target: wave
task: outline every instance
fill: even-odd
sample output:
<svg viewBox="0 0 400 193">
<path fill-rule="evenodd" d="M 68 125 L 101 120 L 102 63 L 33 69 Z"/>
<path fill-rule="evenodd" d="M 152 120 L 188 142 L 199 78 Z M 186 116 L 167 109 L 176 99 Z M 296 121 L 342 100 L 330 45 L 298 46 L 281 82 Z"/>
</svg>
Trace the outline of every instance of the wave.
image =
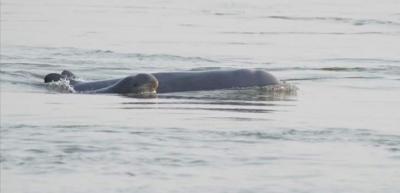
<svg viewBox="0 0 400 193">
<path fill-rule="evenodd" d="M 266 69 L 269 71 L 324 71 L 343 72 L 387 72 L 400 71 L 400 66 L 396 66 L 386 65 L 385 66 L 369 67 L 362 67 L 358 66 L 352 67 L 333 66 L 331 67 L 278 67 Z"/>
<path fill-rule="evenodd" d="M 173 106 L 175 107 L 157 107 L 154 109 L 171 110 L 180 110 L 189 111 L 187 110 L 194 111 L 223 111 L 230 112 L 249 113 L 269 113 L 274 111 L 276 110 L 268 109 L 246 108 L 234 108 L 208 107 L 179 107 Z M 153 109 L 150 107 L 137 107 L 131 106 L 133 107 L 123 107 L 120 109 L 131 110 L 149 109 Z"/>
<path fill-rule="evenodd" d="M 14 71 L 5 71 L 1 70 L 0 72 L 1 82 L 5 84 L 18 85 L 20 85 L 32 87 L 42 87 L 41 82 L 42 84 L 43 80 L 44 76 L 42 74 L 33 72 L 20 70 Z"/>
<path fill-rule="evenodd" d="M 15 59 L 22 59 L 26 58 L 33 59 L 34 56 L 37 59 L 63 59 L 67 57 L 72 59 L 77 58 L 86 58 L 105 59 L 109 58 L 114 59 L 116 58 L 121 59 L 154 60 L 179 61 L 201 62 L 212 63 L 218 63 L 218 61 L 211 59 L 202 57 L 194 56 L 184 56 L 165 54 L 155 54 L 133 53 L 127 53 L 115 52 L 110 50 L 92 49 L 81 49 L 70 47 L 40 47 L 18 46 L 13 46 L 5 48 L 2 54 L 2 58 Z M 24 53 L 23 56 L 16 54 L 18 53 Z"/>
<path fill-rule="evenodd" d="M 264 107 L 275 106 L 272 104 L 259 102 L 243 101 L 236 101 L 216 100 L 217 101 L 211 100 L 188 100 L 190 101 L 185 100 L 181 100 L 177 101 L 173 100 L 169 101 L 170 100 L 166 101 L 161 101 L 153 102 L 149 101 L 143 102 L 145 101 L 126 102 L 122 102 L 121 104 L 126 105 L 211 105 L 232 106 L 249 106 Z"/>
<path fill-rule="evenodd" d="M 281 80 L 285 82 L 298 81 L 305 81 L 328 80 L 358 79 L 361 80 L 374 80 L 397 81 L 400 74 L 400 66 L 390 65 L 383 65 L 367 67 L 349 65 L 353 67 L 337 66 L 315 67 L 278 67 L 266 69 L 281 78 Z M 282 73 L 284 76 L 278 76 Z"/>
<path fill-rule="evenodd" d="M 42 74 L 26 71 L 18 70 L 20 71 L 0 71 L 0 74 L 2 78 L 1 81 L 3 84 L 7 84 L 23 86 L 28 86 L 32 88 L 48 89 L 48 90 L 57 92 L 66 93 L 71 93 L 75 92 L 71 86 L 70 85 L 68 80 L 62 80 L 57 82 L 53 82 L 48 84 L 43 83 L 43 81 L 44 75 Z"/>
<path fill-rule="evenodd" d="M 25 67 L 27 66 L 41 68 L 47 68 L 56 67 L 57 65 L 58 64 L 44 63 L 27 62 L 5 62 L 3 63 L 4 62 L 0 63 L 1 66 L 4 67 L 12 67 L 21 66 Z"/>
<path fill-rule="evenodd" d="M 321 21 L 338 22 L 347 23 L 358 26 L 365 25 L 373 24 L 376 25 L 389 25 L 400 26 L 400 23 L 398 22 L 386 20 L 370 19 L 357 19 L 341 17 L 317 17 L 319 16 L 314 17 L 310 17 L 290 16 L 267 16 L 262 18 L 274 19 L 287 20 L 292 20 L 297 21 L 295 20 L 306 21 Z"/>
<path fill-rule="evenodd" d="M 371 58 L 324 58 L 326 59 L 321 59 L 322 62 L 329 62 L 333 61 L 334 62 L 338 61 L 345 62 L 349 62 L 366 63 L 377 63 L 392 64 L 392 63 L 396 64 L 400 64 L 400 60 L 394 59 L 389 59 Z"/>
<path fill-rule="evenodd" d="M 374 65 L 370 67 L 360 66 L 350 65 L 348 65 L 352 67 L 338 66 L 327 66 L 324 64 L 327 67 L 273 67 L 263 70 L 272 71 L 284 72 L 297 71 L 318 71 L 325 72 L 323 71 L 332 72 L 339 72 L 337 73 L 346 72 L 352 72 L 367 73 L 363 75 L 358 74 L 357 76 L 364 77 L 371 77 L 371 74 L 374 74 L 379 75 L 377 74 L 383 75 L 387 74 L 388 75 L 400 75 L 400 66 L 394 65 Z M 379 63 L 384 63 L 381 61 L 379 61 Z M 359 62 L 365 64 L 365 62 Z"/>
<path fill-rule="evenodd" d="M 29 71 L 20 70 L 12 71 L 8 71 L 0 70 L 0 74 L 3 75 L 8 76 L 6 75 L 11 76 L 13 76 L 29 78 L 33 77 L 36 78 L 44 78 L 44 76 L 40 74 Z"/>
<path fill-rule="evenodd" d="M 287 78 L 282 81 L 288 82 L 295 81 L 304 81 L 321 80 L 330 80 L 347 79 L 381 79 L 384 77 L 376 77 L 358 76 L 350 76 L 346 77 L 313 77 L 295 78 Z"/>
<path fill-rule="evenodd" d="M 400 32 L 385 32 L 375 31 L 355 32 L 340 32 L 336 31 L 328 32 L 323 32 L 303 31 L 254 31 L 256 32 L 250 31 L 223 31 L 222 34 L 228 34 L 249 35 L 399 35 L 400 33 Z"/>
<path fill-rule="evenodd" d="M 213 134 L 225 138 L 233 140 L 237 140 L 239 139 L 243 142 L 260 142 L 260 140 L 268 140 L 291 141 L 299 141 L 309 143 L 332 142 L 347 142 L 360 143 L 368 145 L 372 145 L 378 147 L 382 147 L 390 151 L 395 151 L 400 153 L 400 135 L 395 135 L 381 134 L 371 130 L 363 129 L 332 128 L 328 128 L 324 129 L 305 130 L 291 129 L 271 130 L 253 131 L 234 131 L 230 132 L 218 131 L 213 131 L 209 130 L 205 131 L 209 135 Z"/>
</svg>

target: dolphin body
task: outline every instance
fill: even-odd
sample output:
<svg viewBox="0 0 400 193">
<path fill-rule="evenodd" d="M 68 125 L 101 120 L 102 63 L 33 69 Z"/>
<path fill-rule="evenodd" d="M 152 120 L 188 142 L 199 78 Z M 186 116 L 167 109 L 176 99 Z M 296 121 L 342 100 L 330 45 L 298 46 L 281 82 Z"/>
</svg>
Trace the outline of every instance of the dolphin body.
<svg viewBox="0 0 400 193">
<path fill-rule="evenodd" d="M 158 82 L 158 88 L 156 88 L 156 93 L 162 93 L 179 92 L 190 91 L 213 90 L 235 88 L 261 86 L 274 85 L 282 83 L 275 77 L 266 71 L 262 70 L 240 69 L 235 70 L 202 71 L 194 72 L 169 72 L 151 73 L 150 75 L 154 77 Z M 72 87 L 78 92 L 87 92 L 96 93 L 99 89 L 112 88 L 117 84 L 122 85 L 121 80 L 131 77 L 134 77 L 138 75 L 129 76 L 121 79 L 115 79 L 85 82 L 76 80 L 74 75 L 71 71 L 64 70 L 61 74 L 61 76 L 69 80 Z M 128 81 L 122 87 L 130 87 L 135 86 L 135 84 Z M 112 90 L 105 89 L 109 92 Z M 154 84 L 150 85 L 154 87 Z"/>
</svg>

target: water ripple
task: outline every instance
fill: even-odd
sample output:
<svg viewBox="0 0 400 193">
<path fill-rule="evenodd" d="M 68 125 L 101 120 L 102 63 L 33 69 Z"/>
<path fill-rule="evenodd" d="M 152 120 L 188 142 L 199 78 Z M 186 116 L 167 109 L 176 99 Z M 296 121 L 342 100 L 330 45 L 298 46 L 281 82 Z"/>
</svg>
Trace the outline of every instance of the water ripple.
<svg viewBox="0 0 400 193">
<path fill-rule="evenodd" d="M 392 25 L 399 26 L 400 24 L 400 23 L 392 21 L 387 20 L 367 19 L 358 19 L 339 17 L 317 17 L 319 16 L 313 17 L 305 17 L 287 16 L 267 16 L 262 18 L 275 19 L 286 20 L 290 20 L 297 21 L 295 20 L 307 21 L 325 21 L 334 22 L 349 23 L 356 26 L 373 24 L 378 25 Z"/>
<path fill-rule="evenodd" d="M 249 35 L 312 35 L 310 36 L 317 35 L 400 35 L 400 32 L 387 32 L 375 31 L 355 32 L 342 32 L 338 31 L 326 32 L 304 31 L 254 31 L 223 31 L 219 33 L 226 34 Z"/>
<path fill-rule="evenodd" d="M 267 140 L 290 141 L 298 141 L 312 143 L 324 143 L 331 142 L 338 143 L 346 142 L 359 143 L 363 143 L 366 145 L 370 145 L 379 147 L 383 147 L 388 150 L 397 152 L 400 147 L 400 135 L 390 135 L 380 134 L 373 131 L 372 130 L 360 129 L 332 128 L 326 128 L 328 129 L 312 130 L 282 129 L 281 131 L 277 130 L 269 131 L 238 131 L 232 132 L 210 131 L 205 131 L 205 133 L 212 134 L 233 140 L 239 139 L 243 142 L 251 142 L 251 141 L 259 143 L 259 142 Z"/>
</svg>

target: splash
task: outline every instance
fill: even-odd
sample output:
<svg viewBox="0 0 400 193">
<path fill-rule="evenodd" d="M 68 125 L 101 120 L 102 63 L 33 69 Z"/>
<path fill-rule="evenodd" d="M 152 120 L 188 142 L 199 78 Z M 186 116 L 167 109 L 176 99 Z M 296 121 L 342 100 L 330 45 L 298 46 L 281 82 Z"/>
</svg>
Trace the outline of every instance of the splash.
<svg viewBox="0 0 400 193">
<path fill-rule="evenodd" d="M 278 93 L 295 94 L 297 93 L 298 89 L 298 87 L 292 84 L 284 82 L 280 83 L 282 84 L 272 85 L 270 85 L 262 87 L 261 86 L 261 90 L 266 91 L 264 92 Z"/>
<path fill-rule="evenodd" d="M 46 84 L 46 87 L 50 90 L 63 93 L 76 93 L 76 92 L 72 86 L 70 85 L 70 81 L 66 79 L 61 79 L 60 81 L 54 82 L 53 82 Z"/>
<path fill-rule="evenodd" d="M 284 82 L 280 83 L 282 84 L 264 86 L 260 87 L 239 88 L 235 89 L 231 89 L 229 90 L 230 94 L 230 96 L 235 96 L 235 99 L 244 100 L 265 101 L 284 100 L 288 100 L 296 96 L 297 95 L 298 87 L 292 84 Z"/>
</svg>

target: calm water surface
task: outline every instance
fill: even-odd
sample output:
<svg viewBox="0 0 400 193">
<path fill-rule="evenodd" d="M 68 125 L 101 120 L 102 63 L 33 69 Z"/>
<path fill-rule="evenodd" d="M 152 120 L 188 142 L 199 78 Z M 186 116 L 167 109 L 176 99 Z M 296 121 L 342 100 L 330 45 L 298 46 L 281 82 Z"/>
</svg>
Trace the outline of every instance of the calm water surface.
<svg viewBox="0 0 400 193">
<path fill-rule="evenodd" d="M 1 192 L 31 193 L 76 192 L 141 192 L 145 193 L 188 192 L 255 192 L 308 192 L 372 192 L 398 193 L 400 188 L 400 1 L 396 0 L 282 1 L 278 0 L 266 1 L 225 0 L 215 1 L 153 0 L 149 1 L 63 0 L 52 1 L 2 0 L 1 13 Z M 151 98 L 139 98 L 116 95 L 91 95 L 63 93 L 57 85 L 45 86 L 42 81 L 45 74 L 68 69 L 86 80 L 116 78 L 139 72 L 158 72 L 232 69 L 253 68 L 267 70 L 299 90 L 272 92 L 265 88 L 253 88 L 215 91 L 170 93 Z"/>
</svg>

